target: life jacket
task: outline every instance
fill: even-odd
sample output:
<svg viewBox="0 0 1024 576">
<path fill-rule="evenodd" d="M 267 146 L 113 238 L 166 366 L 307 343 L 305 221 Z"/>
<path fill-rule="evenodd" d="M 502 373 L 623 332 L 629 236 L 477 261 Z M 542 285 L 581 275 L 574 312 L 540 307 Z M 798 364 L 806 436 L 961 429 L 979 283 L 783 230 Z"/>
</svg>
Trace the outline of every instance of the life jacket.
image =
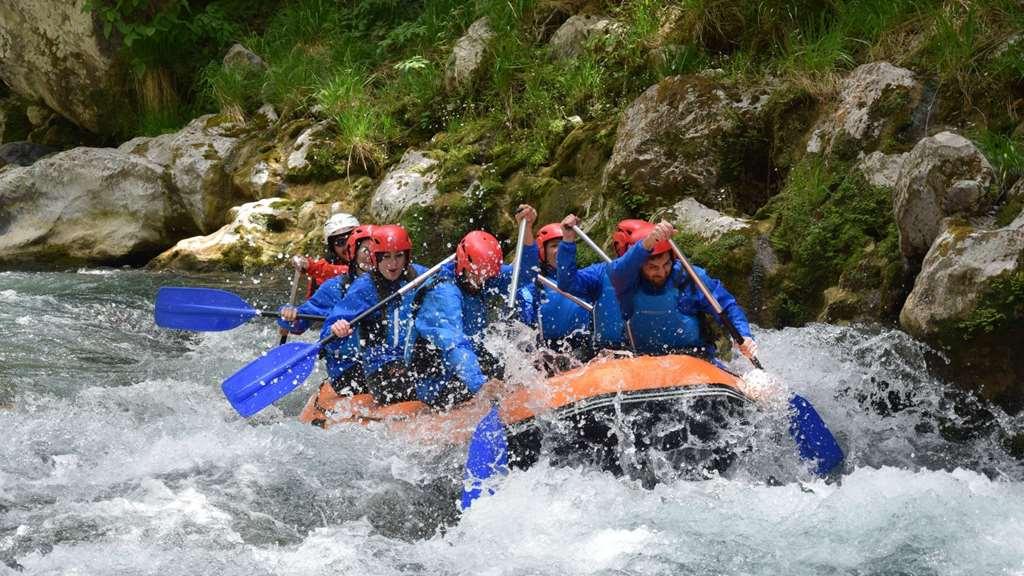
<svg viewBox="0 0 1024 576">
<path fill-rule="evenodd" d="M 542 335 L 545 340 L 557 340 L 562 339 L 574 333 L 592 331 L 592 318 L 590 313 L 555 290 L 543 285 L 539 285 L 540 301 L 538 308 L 537 323 Z"/>
<path fill-rule="evenodd" d="M 602 287 L 600 295 L 594 305 L 594 345 L 596 350 L 605 349 L 624 349 L 629 347 L 622 310 L 610 278 L 609 269 L 607 266 L 602 277 Z"/>
<path fill-rule="evenodd" d="M 415 290 L 391 301 L 376 313 L 360 322 L 360 342 L 362 346 L 362 362 L 365 374 L 370 376 L 389 364 L 403 361 L 406 343 L 412 328 L 414 316 L 412 308 Z M 378 302 L 382 301 L 417 275 L 411 264 L 399 279 L 393 282 L 388 282 L 376 271 L 371 272 L 372 280 L 378 296 Z"/>
<path fill-rule="evenodd" d="M 405 350 L 406 362 L 413 376 L 416 394 L 419 400 L 436 408 L 449 407 L 469 399 L 472 395 L 458 379 L 453 368 L 447 365 L 447 361 L 442 351 L 424 336 L 413 336 L 414 330 L 408 334 Z M 501 377 L 503 368 L 498 359 L 485 349 L 480 338 L 485 327 L 489 308 L 493 308 L 494 298 L 486 298 L 483 293 L 469 294 L 456 279 L 461 295 L 461 305 L 464 325 L 463 332 L 471 342 L 481 370 L 488 378 Z M 434 277 L 418 289 L 412 300 L 411 310 L 413 318 L 417 316 L 427 294 L 443 280 Z"/>
<path fill-rule="evenodd" d="M 630 320 L 637 354 L 663 354 L 676 352 L 691 353 L 698 351 L 703 355 L 705 349 L 700 320 L 697 315 L 684 313 L 678 306 L 683 291 L 680 285 L 669 282 L 661 290 L 653 290 L 645 283 L 641 283 L 632 296 L 633 314 Z"/>
</svg>

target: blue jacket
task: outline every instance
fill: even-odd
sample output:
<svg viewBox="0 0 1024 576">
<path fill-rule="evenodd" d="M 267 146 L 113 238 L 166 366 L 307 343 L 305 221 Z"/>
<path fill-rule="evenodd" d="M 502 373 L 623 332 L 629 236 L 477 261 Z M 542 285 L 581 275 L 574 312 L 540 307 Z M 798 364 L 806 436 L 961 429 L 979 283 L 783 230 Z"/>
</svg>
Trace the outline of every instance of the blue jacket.
<svg viewBox="0 0 1024 576">
<path fill-rule="evenodd" d="M 296 309 L 302 314 L 329 316 L 333 308 L 341 302 L 352 286 L 366 274 L 354 280 L 346 273 L 331 278 L 320 285 L 312 296 Z M 335 340 L 324 346 L 324 355 L 327 372 L 330 378 L 335 379 L 359 361 L 359 340 L 357 336 L 343 341 Z M 293 324 L 279 318 L 277 324 L 295 334 L 303 334 L 309 327 L 309 320 L 297 319 Z M 326 330 L 322 330 L 323 335 L 329 332 L 329 324 L 325 324 Z"/>
<path fill-rule="evenodd" d="M 488 324 L 488 310 L 491 305 L 504 302 L 510 286 L 513 266 L 502 264 L 500 275 L 489 280 L 479 292 L 472 292 L 461 289 L 457 279 L 454 261 L 442 268 L 436 281 L 427 287 L 415 319 L 414 330 L 410 343 L 423 339 L 440 352 L 446 377 L 457 379 L 464 384 L 469 392 L 475 393 L 487 380 L 480 365 L 478 354 L 483 345 L 482 338 L 484 330 Z M 528 246 L 522 251 L 520 281 L 523 286 L 534 283 L 539 256 L 535 247 Z M 412 346 L 407 348 L 407 359 L 412 355 Z"/>
<path fill-rule="evenodd" d="M 622 348 L 629 347 L 622 312 L 609 275 L 610 265 L 602 262 L 580 269 L 576 267 L 576 244 L 562 241 L 559 245 L 556 258 L 557 262 L 557 278 L 559 288 L 583 299 L 594 303 L 594 322 L 595 326 L 594 343 L 596 349 L 607 348 Z"/>
<path fill-rule="evenodd" d="M 402 359 L 412 322 L 412 303 L 416 290 L 392 301 L 380 311 L 362 320 L 353 335 L 341 340 L 339 346 L 347 341 L 358 341 L 362 349 L 361 357 L 364 371 L 367 375 L 375 373 L 387 363 Z M 320 338 L 329 335 L 331 325 L 342 319 L 350 321 L 381 301 L 376 281 L 383 282 L 382 291 L 387 295 L 393 293 L 409 281 L 404 278 L 391 282 L 384 281 L 375 272 L 362 275 L 353 283 L 345 297 L 330 311 Z M 422 274 L 427 268 L 413 262 L 411 266 L 417 275 Z M 335 339 L 328 346 L 339 340 Z"/>
<path fill-rule="evenodd" d="M 621 257 L 611 263 L 610 276 L 625 319 L 631 319 L 636 312 L 633 308 L 638 291 L 642 290 L 648 293 L 655 293 L 659 292 L 642 278 L 640 272 L 651 252 L 643 247 L 642 242 L 637 242 Z M 713 308 L 684 270 L 681 263 L 675 261 L 670 276 L 662 290 L 669 286 L 678 287 L 679 291 L 677 305 L 679 312 L 686 316 L 695 317 L 700 312 L 704 312 L 719 320 Z M 740 306 L 720 281 L 711 277 L 700 267 L 693 266 L 694 270 L 722 308 L 724 314 L 744 337 L 751 337 L 748 320 Z"/>
</svg>

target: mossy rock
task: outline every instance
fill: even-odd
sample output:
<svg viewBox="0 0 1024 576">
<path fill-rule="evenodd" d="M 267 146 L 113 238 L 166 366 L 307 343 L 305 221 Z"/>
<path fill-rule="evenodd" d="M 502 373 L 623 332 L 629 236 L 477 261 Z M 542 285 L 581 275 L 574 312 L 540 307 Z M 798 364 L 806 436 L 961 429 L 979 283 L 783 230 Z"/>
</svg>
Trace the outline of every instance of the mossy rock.
<svg viewBox="0 0 1024 576">
<path fill-rule="evenodd" d="M 564 178 L 577 177 L 590 178 L 600 173 L 610 157 L 613 148 L 616 123 L 613 119 L 600 122 L 590 122 L 573 129 L 564 139 L 556 150 L 551 164 L 541 170 L 540 175 L 556 178 Z"/>
<path fill-rule="evenodd" d="M 1019 353 L 1020 342 L 1024 341 L 1024 268 L 1019 267 L 1015 271 L 1002 274 L 989 280 L 980 295 L 974 309 L 967 318 L 946 321 L 941 324 L 933 343 L 948 357 L 948 362 L 937 362 L 935 366 L 939 373 L 969 390 L 977 391 L 985 398 L 1014 413 L 1024 409 L 1024 355 Z"/>
<path fill-rule="evenodd" d="M 891 191 L 869 185 L 860 172 L 841 162 L 828 162 L 816 156 L 807 156 L 790 173 L 786 186 L 757 216 L 763 218 L 770 217 L 774 224 L 769 237 L 783 265 L 769 282 L 772 295 L 766 309 L 772 325 L 802 324 L 819 318 L 825 304 L 824 291 L 834 285 L 861 297 L 860 316 L 864 319 L 893 319 L 905 295 L 902 266 L 898 251 L 898 235 L 893 218 Z"/>
</svg>

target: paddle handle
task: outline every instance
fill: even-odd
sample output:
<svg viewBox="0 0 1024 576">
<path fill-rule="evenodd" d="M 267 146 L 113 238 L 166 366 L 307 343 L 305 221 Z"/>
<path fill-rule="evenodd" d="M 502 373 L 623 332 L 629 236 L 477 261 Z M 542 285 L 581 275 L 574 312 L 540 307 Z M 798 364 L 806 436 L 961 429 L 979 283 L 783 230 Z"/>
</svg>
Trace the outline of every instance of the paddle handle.
<svg viewBox="0 0 1024 576">
<path fill-rule="evenodd" d="M 291 285 L 289 300 L 288 301 L 290 306 L 295 306 L 298 293 L 298 287 L 303 271 L 301 267 L 295 265 L 295 270 L 293 275 L 293 279 Z M 289 333 L 288 329 L 280 328 L 280 336 L 279 345 L 282 345 L 286 343 L 288 338 Z"/>
<path fill-rule="evenodd" d="M 295 318 L 313 321 L 322 321 L 327 318 L 324 316 L 308 314 L 297 314 Z M 256 315 L 261 317 L 276 318 L 281 318 L 282 316 L 280 312 L 276 312 L 263 310 L 257 310 Z"/>
<path fill-rule="evenodd" d="M 516 294 L 519 282 L 521 267 L 521 257 L 523 252 L 527 222 L 525 218 L 519 221 L 516 248 L 513 263 L 512 277 L 509 289 L 508 302 L 510 310 L 515 311 L 515 306 Z"/>
<path fill-rule="evenodd" d="M 609 264 L 612 262 L 611 258 L 585 233 L 577 226 L 573 225 L 572 230 L 593 250 L 601 257 L 603 261 Z M 630 321 L 626 320 L 624 324 L 627 338 L 629 341 L 630 346 L 635 352 L 636 348 L 635 341 Z"/>
<path fill-rule="evenodd" d="M 742 343 L 745 338 L 738 330 L 726 314 L 724 314 L 723 309 L 717 300 L 696 273 L 692 267 L 688 260 L 672 239 L 668 239 L 674 254 L 680 261 L 686 272 L 694 282 L 705 298 L 711 305 L 716 314 L 728 331 L 735 342 Z M 764 369 L 756 356 L 751 356 L 750 361 L 757 369 Z"/>
<path fill-rule="evenodd" d="M 585 233 L 577 226 L 573 225 L 572 229 L 591 249 L 595 251 L 604 262 L 609 263 L 613 260 Z"/>
<path fill-rule="evenodd" d="M 593 305 L 567 292 L 560 289 L 555 282 L 548 278 L 540 275 L 538 275 L 536 280 L 545 286 L 554 290 L 587 311 L 589 313 L 593 313 L 594 307 Z"/>
<path fill-rule="evenodd" d="M 380 310 L 392 300 L 407 293 L 421 285 L 428 279 L 434 275 L 444 266 L 452 261 L 457 257 L 454 253 L 449 256 L 412 280 L 376 304 L 372 306 L 358 315 L 349 322 L 350 325 L 357 323 Z M 338 337 L 332 333 L 318 342 L 317 346 L 321 347 Z"/>
</svg>

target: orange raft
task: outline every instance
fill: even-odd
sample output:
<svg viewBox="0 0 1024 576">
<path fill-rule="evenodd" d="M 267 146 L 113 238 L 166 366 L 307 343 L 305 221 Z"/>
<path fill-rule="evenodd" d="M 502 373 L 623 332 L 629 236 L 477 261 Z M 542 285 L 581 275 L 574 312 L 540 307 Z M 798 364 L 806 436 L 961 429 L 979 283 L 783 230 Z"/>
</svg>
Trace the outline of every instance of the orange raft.
<svg viewBox="0 0 1024 576">
<path fill-rule="evenodd" d="M 556 452 L 601 452 L 618 443 L 617 437 L 643 438 L 640 448 L 674 448 L 717 433 L 714 429 L 727 426 L 730 418 L 748 408 L 752 403 L 743 392 L 740 378 L 699 358 L 679 355 L 599 359 L 577 369 L 554 376 L 539 385 L 501 391 L 498 396 L 500 417 L 508 432 L 511 453 L 527 465 L 537 458 L 543 436 L 557 427 L 563 438 L 551 448 Z M 326 381 L 308 402 L 300 415 L 300 421 L 326 427 L 341 423 L 384 423 L 389 431 L 432 443 L 462 444 L 468 442 L 478 421 L 490 410 L 492 398 L 476 398 L 446 411 L 437 411 L 418 401 L 403 402 L 385 406 L 375 405 L 370 395 L 338 396 Z M 669 430 L 652 441 L 650 431 Z M 676 415 L 671 425 L 665 425 L 671 415 Z"/>
</svg>

